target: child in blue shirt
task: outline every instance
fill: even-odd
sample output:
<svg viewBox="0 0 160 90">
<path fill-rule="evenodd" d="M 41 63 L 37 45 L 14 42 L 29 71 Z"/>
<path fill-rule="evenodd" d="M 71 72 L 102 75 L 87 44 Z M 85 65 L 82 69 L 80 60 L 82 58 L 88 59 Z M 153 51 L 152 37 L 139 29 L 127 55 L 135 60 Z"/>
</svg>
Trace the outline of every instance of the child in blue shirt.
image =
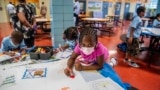
<svg viewBox="0 0 160 90">
<path fill-rule="evenodd" d="M 6 53 L 10 51 L 19 50 L 26 47 L 26 45 L 24 43 L 23 38 L 23 34 L 19 31 L 13 31 L 10 36 L 4 37 L 1 44 L 1 52 Z"/>
<path fill-rule="evenodd" d="M 138 8 L 137 9 L 137 16 L 134 17 L 132 21 L 128 30 L 127 37 L 127 49 L 125 57 L 125 60 L 124 61 L 128 63 L 128 65 L 132 66 L 133 67 L 139 67 L 139 65 L 135 63 L 135 62 L 128 58 L 132 58 L 130 57 L 136 55 L 139 53 L 139 40 L 138 40 L 140 36 L 141 32 L 142 22 L 141 18 L 145 15 L 145 7 L 141 6 Z"/>
<path fill-rule="evenodd" d="M 63 34 L 63 39 L 65 40 L 65 44 L 64 45 L 59 47 L 60 48 L 57 48 L 55 52 L 62 51 L 63 51 L 68 48 L 73 50 L 75 47 L 77 43 L 78 35 L 78 31 L 76 27 L 70 27 L 66 29 Z"/>
<path fill-rule="evenodd" d="M 159 12 L 156 16 L 156 18 L 153 22 L 153 27 L 160 28 L 160 14 Z"/>
</svg>

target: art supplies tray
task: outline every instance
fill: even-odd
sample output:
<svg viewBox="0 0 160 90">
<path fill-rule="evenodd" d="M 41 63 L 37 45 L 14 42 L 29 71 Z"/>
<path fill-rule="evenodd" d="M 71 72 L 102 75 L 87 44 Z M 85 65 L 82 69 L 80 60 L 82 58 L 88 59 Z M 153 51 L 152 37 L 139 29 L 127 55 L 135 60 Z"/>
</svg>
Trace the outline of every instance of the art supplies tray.
<svg viewBox="0 0 160 90">
<path fill-rule="evenodd" d="M 31 59 L 42 60 L 49 60 L 51 57 L 53 53 L 53 49 L 51 47 L 41 46 L 37 46 L 39 47 L 34 47 L 29 53 Z"/>
</svg>

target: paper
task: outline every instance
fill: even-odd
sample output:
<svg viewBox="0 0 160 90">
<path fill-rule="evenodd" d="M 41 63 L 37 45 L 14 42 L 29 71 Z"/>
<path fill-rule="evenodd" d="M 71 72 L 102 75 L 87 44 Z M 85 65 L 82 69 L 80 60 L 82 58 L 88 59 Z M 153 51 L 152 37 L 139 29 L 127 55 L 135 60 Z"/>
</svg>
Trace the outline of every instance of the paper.
<svg viewBox="0 0 160 90">
<path fill-rule="evenodd" d="M 88 83 L 90 87 L 91 90 L 124 90 L 124 89 L 111 79 L 109 77 L 107 78 L 100 79 L 93 81 L 92 81 Z"/>
<path fill-rule="evenodd" d="M 100 73 L 95 70 L 91 71 L 81 71 L 80 73 L 82 77 L 83 77 L 86 82 L 94 81 L 95 80 L 99 79 L 104 78 Z"/>
<path fill-rule="evenodd" d="M 0 84 L 1 83 L 0 86 L 0 87 L 9 86 L 15 85 L 15 76 L 13 75 L 9 76 L 4 78 L 5 79 L 0 80 Z M 1 81 L 2 81 L 3 82 L 1 82 Z"/>
<path fill-rule="evenodd" d="M 57 59 L 62 59 L 69 58 L 72 53 L 72 51 L 70 50 L 64 50 L 66 51 L 61 51 L 56 54 L 55 57 Z"/>
<path fill-rule="evenodd" d="M 33 68 L 29 69 L 25 69 L 27 70 L 25 71 L 22 79 L 26 79 L 37 78 L 41 78 L 46 77 L 47 68 Z"/>
<path fill-rule="evenodd" d="M 12 59 L 12 57 L 8 55 L 0 55 L 0 62 Z"/>
</svg>

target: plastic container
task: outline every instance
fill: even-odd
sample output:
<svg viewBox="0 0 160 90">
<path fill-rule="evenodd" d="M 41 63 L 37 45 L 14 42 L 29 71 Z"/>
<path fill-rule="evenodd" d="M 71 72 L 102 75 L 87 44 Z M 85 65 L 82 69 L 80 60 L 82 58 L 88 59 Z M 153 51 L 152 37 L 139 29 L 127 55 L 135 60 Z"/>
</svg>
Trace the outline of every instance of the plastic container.
<svg viewBox="0 0 160 90">
<path fill-rule="evenodd" d="M 53 53 L 53 49 L 51 47 L 47 47 L 43 46 L 44 47 L 36 47 L 32 49 L 29 53 L 31 59 L 42 60 L 49 60 Z M 37 48 L 38 49 L 41 48 L 45 49 L 45 53 L 37 52 Z"/>
</svg>

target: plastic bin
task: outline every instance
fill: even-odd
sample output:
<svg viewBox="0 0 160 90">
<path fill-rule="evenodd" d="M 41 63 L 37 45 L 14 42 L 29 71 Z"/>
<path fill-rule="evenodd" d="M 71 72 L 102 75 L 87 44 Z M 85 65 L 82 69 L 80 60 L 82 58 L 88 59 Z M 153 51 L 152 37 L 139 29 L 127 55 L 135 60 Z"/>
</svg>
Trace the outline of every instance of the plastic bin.
<svg viewBox="0 0 160 90">
<path fill-rule="evenodd" d="M 31 59 L 42 60 L 49 60 L 53 53 L 53 49 L 52 48 L 43 46 L 44 47 L 38 47 L 32 48 L 34 49 L 30 51 L 29 54 Z M 45 49 L 46 53 L 36 52 L 38 48 L 42 48 Z"/>
</svg>

